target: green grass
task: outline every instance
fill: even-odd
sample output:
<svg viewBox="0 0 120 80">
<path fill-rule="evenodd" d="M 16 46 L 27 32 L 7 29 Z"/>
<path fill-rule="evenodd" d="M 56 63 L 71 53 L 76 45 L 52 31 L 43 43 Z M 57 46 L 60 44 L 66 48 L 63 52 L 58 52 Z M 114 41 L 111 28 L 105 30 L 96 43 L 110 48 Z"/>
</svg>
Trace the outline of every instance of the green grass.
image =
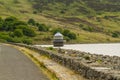
<svg viewBox="0 0 120 80">
<path fill-rule="evenodd" d="M 62 3 L 55 3 L 55 5 L 50 4 L 47 6 L 51 8 L 51 10 L 45 10 L 41 13 L 33 14 L 33 10 L 34 12 L 35 10 L 32 6 L 33 4 L 27 0 L 18 0 L 18 3 L 13 2 L 16 0 L 0 0 L 0 16 L 3 18 L 10 16 L 14 16 L 22 20 L 27 22 L 28 19 L 32 18 L 36 20 L 37 22 L 46 24 L 47 25 L 53 27 L 51 28 L 55 28 L 60 27 L 58 28 L 68 29 L 77 34 L 77 38 L 76 40 L 72 40 L 69 42 L 67 43 L 90 43 L 107 42 L 118 42 L 120 41 L 120 37 L 116 38 L 111 37 L 111 35 L 106 35 L 106 32 L 111 31 L 109 32 L 120 31 L 120 20 L 112 19 L 104 19 L 104 16 L 117 16 L 118 19 L 120 19 L 120 12 L 101 12 L 101 13 L 99 16 L 93 9 L 89 7 L 83 2 L 79 4 L 76 2 L 67 7 Z M 79 19 L 82 19 L 93 24 L 98 25 L 96 26 L 104 28 L 104 32 L 91 32 L 85 31 L 80 28 L 79 29 L 79 24 L 81 24 L 88 25 L 88 24 L 81 22 L 69 22 L 71 21 L 66 22 L 57 20 L 63 18 L 64 20 L 67 16 L 68 18 L 72 17 L 75 17 Z M 33 39 L 35 44 L 41 43 L 40 44 L 48 43 L 49 44 L 53 42 L 51 41 L 42 40 L 44 39 L 42 38 L 49 37 L 53 37 L 50 32 L 42 32 L 36 31 L 38 35 Z M 67 8 L 66 12 L 63 14 L 60 13 L 60 11 L 65 9 L 66 8 Z M 85 9 L 80 11 L 77 10 L 79 5 L 79 7 L 85 7 L 83 8 Z M 90 16 L 92 15 L 94 16 L 91 18 L 87 17 Z M 84 10 L 88 12 L 89 12 L 84 14 Z M 98 16 L 100 19 L 100 21 L 97 20 Z M 51 17 L 45 17 L 46 15 Z M 0 34 L 2 34 L 1 31 Z M 74 7 L 75 6 L 77 7 Z"/>
</svg>

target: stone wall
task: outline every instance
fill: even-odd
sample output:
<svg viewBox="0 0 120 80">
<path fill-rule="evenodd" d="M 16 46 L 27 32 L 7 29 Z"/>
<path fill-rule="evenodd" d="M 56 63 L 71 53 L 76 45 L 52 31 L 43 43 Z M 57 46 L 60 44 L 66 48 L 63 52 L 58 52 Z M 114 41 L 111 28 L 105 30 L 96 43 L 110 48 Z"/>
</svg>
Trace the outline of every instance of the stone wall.
<svg viewBox="0 0 120 80">
<path fill-rule="evenodd" d="M 28 48 L 34 50 L 38 51 L 41 55 L 43 55 L 47 56 L 53 60 L 69 68 L 73 70 L 77 73 L 90 80 L 120 80 L 120 77 L 112 75 L 108 73 L 105 73 L 101 71 L 99 71 L 90 67 L 88 66 L 90 65 L 84 64 L 84 63 L 73 58 L 69 56 L 64 56 L 61 54 L 54 53 L 46 50 L 42 48 L 38 48 L 30 45 L 20 44 L 15 44 L 14 42 L 14 45 L 16 45 Z"/>
</svg>

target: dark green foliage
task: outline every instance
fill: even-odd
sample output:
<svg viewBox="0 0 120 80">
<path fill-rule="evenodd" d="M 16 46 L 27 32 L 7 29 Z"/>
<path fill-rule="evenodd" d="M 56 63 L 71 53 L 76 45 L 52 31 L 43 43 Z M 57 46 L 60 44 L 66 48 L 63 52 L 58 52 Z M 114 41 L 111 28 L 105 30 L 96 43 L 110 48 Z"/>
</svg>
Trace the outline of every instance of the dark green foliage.
<svg viewBox="0 0 120 80">
<path fill-rule="evenodd" d="M 63 14 L 65 13 L 65 10 L 61 10 L 60 13 Z"/>
<path fill-rule="evenodd" d="M 120 34 L 120 33 L 115 31 L 115 32 L 112 33 L 112 37 L 118 38 Z"/>
<path fill-rule="evenodd" d="M 29 37 L 33 37 L 37 35 L 36 34 L 34 30 L 30 27 L 28 25 L 26 22 L 21 21 L 14 17 L 8 17 L 3 20 L 4 19 L 0 18 L 0 29 L 2 32 L 0 34 L 0 40 L 2 41 L 6 40 L 5 41 L 10 42 L 23 43 L 21 42 L 25 43 L 30 44 L 32 43 L 32 40 L 29 40 Z M 26 38 L 28 39 L 25 39 Z"/>
<path fill-rule="evenodd" d="M 15 4 L 21 3 L 17 0 L 13 0 Z"/>
<path fill-rule="evenodd" d="M 63 35 L 66 36 L 71 39 L 76 39 L 77 38 L 75 33 L 68 31 L 70 30 L 65 29 L 63 32 Z"/>
<path fill-rule="evenodd" d="M 86 26 L 82 27 L 82 29 L 87 31 L 92 32 L 94 31 L 94 28 L 89 26 Z"/>
<path fill-rule="evenodd" d="M 16 26 L 23 25 L 27 26 L 27 23 L 22 21 L 14 21 L 13 23 L 14 25 L 12 26 L 18 27 Z M 16 29 L 16 28 L 15 27 L 15 29 Z"/>
<path fill-rule="evenodd" d="M 38 30 L 41 31 L 45 32 L 50 30 L 49 29 L 45 24 L 39 24 L 38 26 Z"/>
<path fill-rule="evenodd" d="M 21 21 L 20 22 L 17 18 L 13 17 L 8 17 L 4 20 L 1 19 L 0 22 L 0 30 L 3 31 L 13 31 L 18 27 L 16 26 L 23 25 L 27 26 L 27 24 L 25 22 Z"/>
<path fill-rule="evenodd" d="M 9 36 L 11 37 L 15 37 L 14 33 L 13 32 L 9 32 Z"/>
<path fill-rule="evenodd" d="M 1 24 L 0 25 L 3 27 L 0 27 L 0 30 L 7 31 L 11 31 L 15 33 L 11 33 L 10 36 L 11 36 L 14 37 L 12 36 L 22 37 L 23 35 L 23 34 L 30 37 L 34 37 L 36 35 L 34 30 L 27 26 L 27 23 L 23 22 L 24 21 L 19 21 L 17 18 L 13 17 L 7 17 L 3 22 L 1 18 L 0 22 Z M 34 20 L 30 19 L 29 22 L 31 21 L 31 23 L 34 22 L 35 24 Z M 16 29 L 17 29 L 17 30 L 16 31 Z"/>
<path fill-rule="evenodd" d="M 30 39 L 24 39 L 23 42 L 24 44 L 28 44 L 28 45 L 32 44 L 32 40 Z"/>
<path fill-rule="evenodd" d="M 75 33 L 70 32 L 68 35 L 69 38 L 72 39 L 76 39 L 77 38 Z"/>
<path fill-rule="evenodd" d="M 90 57 L 87 55 L 84 56 L 85 60 L 90 60 Z"/>
<path fill-rule="evenodd" d="M 8 37 L 6 38 L 7 42 L 14 42 L 14 41 L 12 37 Z"/>
<path fill-rule="evenodd" d="M 68 36 L 70 32 L 71 31 L 66 29 L 63 31 L 63 35 Z"/>
<path fill-rule="evenodd" d="M 53 35 L 58 32 L 63 33 L 63 32 L 62 28 L 57 28 L 52 30 Z"/>
<path fill-rule="evenodd" d="M 23 31 L 20 29 L 15 29 L 14 32 L 14 36 L 18 37 L 22 37 L 23 35 Z"/>
<path fill-rule="evenodd" d="M 37 14 L 37 11 L 33 11 L 33 14 Z"/>
<path fill-rule="evenodd" d="M 3 26 L 3 20 L 0 16 L 0 30 L 2 30 Z"/>
<path fill-rule="evenodd" d="M 36 23 L 34 19 L 29 19 L 28 22 L 28 24 L 35 26 Z"/>
<path fill-rule="evenodd" d="M 16 18 L 12 16 L 8 17 L 4 20 L 7 22 L 12 22 L 17 21 L 17 18 Z"/>
<path fill-rule="evenodd" d="M 54 50 L 54 48 L 53 47 L 49 47 L 46 49 L 50 50 Z"/>
<path fill-rule="evenodd" d="M 35 37 L 36 35 L 35 31 L 31 28 L 27 27 L 26 26 L 23 30 L 23 34 L 30 37 Z"/>
</svg>

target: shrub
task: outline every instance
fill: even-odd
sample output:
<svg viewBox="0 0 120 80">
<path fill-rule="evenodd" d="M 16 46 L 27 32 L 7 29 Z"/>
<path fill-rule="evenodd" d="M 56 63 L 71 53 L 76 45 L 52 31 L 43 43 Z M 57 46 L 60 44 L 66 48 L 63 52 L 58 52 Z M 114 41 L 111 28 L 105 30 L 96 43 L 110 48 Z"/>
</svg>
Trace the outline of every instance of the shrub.
<svg viewBox="0 0 120 80">
<path fill-rule="evenodd" d="M 71 31 L 66 29 L 63 31 L 63 35 L 69 38 L 66 39 L 70 38 L 68 39 L 76 39 L 77 38 L 75 33 L 71 32 L 69 32 Z"/>
<path fill-rule="evenodd" d="M 27 25 L 27 23 L 22 21 L 15 21 L 14 20 L 13 25 L 17 27 L 17 26 L 22 25 L 28 26 Z"/>
<path fill-rule="evenodd" d="M 23 30 L 23 34 L 30 37 L 35 37 L 36 35 L 35 31 L 32 29 L 28 27 L 25 27 Z"/>
<path fill-rule="evenodd" d="M 28 22 L 28 24 L 33 25 L 37 24 L 36 23 L 34 19 L 29 19 Z"/>
<path fill-rule="evenodd" d="M 54 50 L 54 48 L 53 47 L 49 47 L 46 49 L 50 50 Z"/>
<path fill-rule="evenodd" d="M 18 29 L 14 30 L 14 36 L 18 37 L 22 37 L 23 35 L 23 31 L 21 29 Z"/>
<path fill-rule="evenodd" d="M 17 0 L 14 0 L 15 5 L 16 4 L 21 3 Z"/>
<path fill-rule="evenodd" d="M 37 14 L 37 11 L 33 11 L 33 14 Z"/>
<path fill-rule="evenodd" d="M 31 43 L 32 45 L 32 40 L 30 39 L 23 39 L 23 43 L 26 44 L 30 45 Z"/>
<path fill-rule="evenodd" d="M 39 32 L 40 31 L 45 31 L 43 32 L 49 31 L 49 28 L 44 24 L 39 24 L 38 27 Z"/>
<path fill-rule="evenodd" d="M 0 16 L 0 30 L 2 30 L 3 24 L 3 20 Z"/>
<path fill-rule="evenodd" d="M 71 39 L 76 39 L 77 38 L 75 33 L 72 33 L 72 32 L 68 34 L 68 37 Z"/>
<path fill-rule="evenodd" d="M 61 28 L 57 28 L 52 30 L 53 35 L 58 32 L 63 33 L 63 30 Z"/>
<path fill-rule="evenodd" d="M 12 16 L 8 17 L 4 20 L 7 22 L 12 22 L 17 21 L 17 18 Z"/>
<path fill-rule="evenodd" d="M 84 56 L 85 60 L 90 60 L 90 57 L 87 55 Z"/>
<path fill-rule="evenodd" d="M 6 37 L 7 42 L 14 42 L 13 38 L 11 37 Z"/>
<path fill-rule="evenodd" d="M 70 32 L 69 30 L 65 29 L 63 32 L 64 37 L 65 36 L 68 36 Z"/>
<path fill-rule="evenodd" d="M 112 35 L 112 37 L 116 37 L 115 38 L 119 37 L 119 34 L 117 32 L 113 32 Z"/>
</svg>

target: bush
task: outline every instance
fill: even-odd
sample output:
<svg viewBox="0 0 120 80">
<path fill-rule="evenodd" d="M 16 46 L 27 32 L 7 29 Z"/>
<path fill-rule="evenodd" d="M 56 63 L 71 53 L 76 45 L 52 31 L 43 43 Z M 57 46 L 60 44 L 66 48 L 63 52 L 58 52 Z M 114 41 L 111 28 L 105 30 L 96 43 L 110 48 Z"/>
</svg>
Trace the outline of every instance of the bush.
<svg viewBox="0 0 120 80">
<path fill-rule="evenodd" d="M 8 37 L 6 38 L 7 42 L 14 42 L 14 41 L 12 37 Z"/>
<path fill-rule="evenodd" d="M 71 32 L 69 32 L 71 31 L 66 29 L 63 31 L 63 35 L 69 38 L 66 39 L 70 40 L 68 39 L 76 39 L 77 38 L 75 33 Z"/>
<path fill-rule="evenodd" d="M 57 28 L 52 30 L 53 35 L 57 33 L 58 32 L 63 33 L 63 30 L 61 28 Z"/>
<path fill-rule="evenodd" d="M 54 48 L 53 47 L 49 47 L 46 49 L 50 50 L 54 50 Z"/>
<path fill-rule="evenodd" d="M 40 31 L 45 31 L 43 32 L 49 31 L 49 28 L 44 24 L 39 24 L 38 27 L 39 32 Z"/>
<path fill-rule="evenodd" d="M 70 30 L 65 29 L 63 32 L 63 34 L 64 36 L 68 36 L 70 32 Z"/>
<path fill-rule="evenodd" d="M 34 19 L 29 19 L 28 22 L 28 24 L 36 26 L 35 25 L 36 23 Z"/>
<path fill-rule="evenodd" d="M 33 11 L 33 14 L 37 14 L 37 11 Z"/>
<path fill-rule="evenodd" d="M 71 39 L 76 39 L 77 38 L 75 33 L 72 33 L 72 32 L 68 34 L 68 37 Z"/>
<path fill-rule="evenodd" d="M 28 45 L 32 44 L 32 40 L 30 39 L 24 39 L 23 42 L 24 44 L 28 44 Z"/>
<path fill-rule="evenodd" d="M 119 37 L 119 33 L 115 32 L 113 32 L 112 35 L 112 37 L 118 38 Z"/>
<path fill-rule="evenodd" d="M 22 37 L 23 35 L 23 31 L 21 29 L 18 29 L 14 30 L 14 36 L 18 37 Z"/>
<path fill-rule="evenodd" d="M 32 29 L 28 27 L 25 27 L 23 30 L 23 34 L 30 37 L 35 37 L 36 35 L 35 31 Z"/>
<path fill-rule="evenodd" d="M 13 25 L 16 27 L 20 25 L 24 25 L 27 26 L 27 23 L 22 21 L 15 21 L 14 20 Z"/>
<path fill-rule="evenodd" d="M 90 57 L 87 55 L 85 55 L 84 58 L 86 60 L 90 60 Z"/>
<path fill-rule="evenodd" d="M 0 30 L 2 30 L 3 24 L 3 20 L 0 16 Z"/>
<path fill-rule="evenodd" d="M 5 20 L 5 22 L 12 22 L 17 21 L 17 18 L 16 17 L 10 16 L 11 17 L 7 17 Z"/>
<path fill-rule="evenodd" d="M 27 26 L 27 24 L 25 22 L 17 20 L 17 18 L 13 17 L 7 17 L 2 23 L 1 27 L 2 26 L 1 28 L 0 26 L 0 30 L 9 31 L 14 31 L 19 25 L 23 25 Z"/>
</svg>

